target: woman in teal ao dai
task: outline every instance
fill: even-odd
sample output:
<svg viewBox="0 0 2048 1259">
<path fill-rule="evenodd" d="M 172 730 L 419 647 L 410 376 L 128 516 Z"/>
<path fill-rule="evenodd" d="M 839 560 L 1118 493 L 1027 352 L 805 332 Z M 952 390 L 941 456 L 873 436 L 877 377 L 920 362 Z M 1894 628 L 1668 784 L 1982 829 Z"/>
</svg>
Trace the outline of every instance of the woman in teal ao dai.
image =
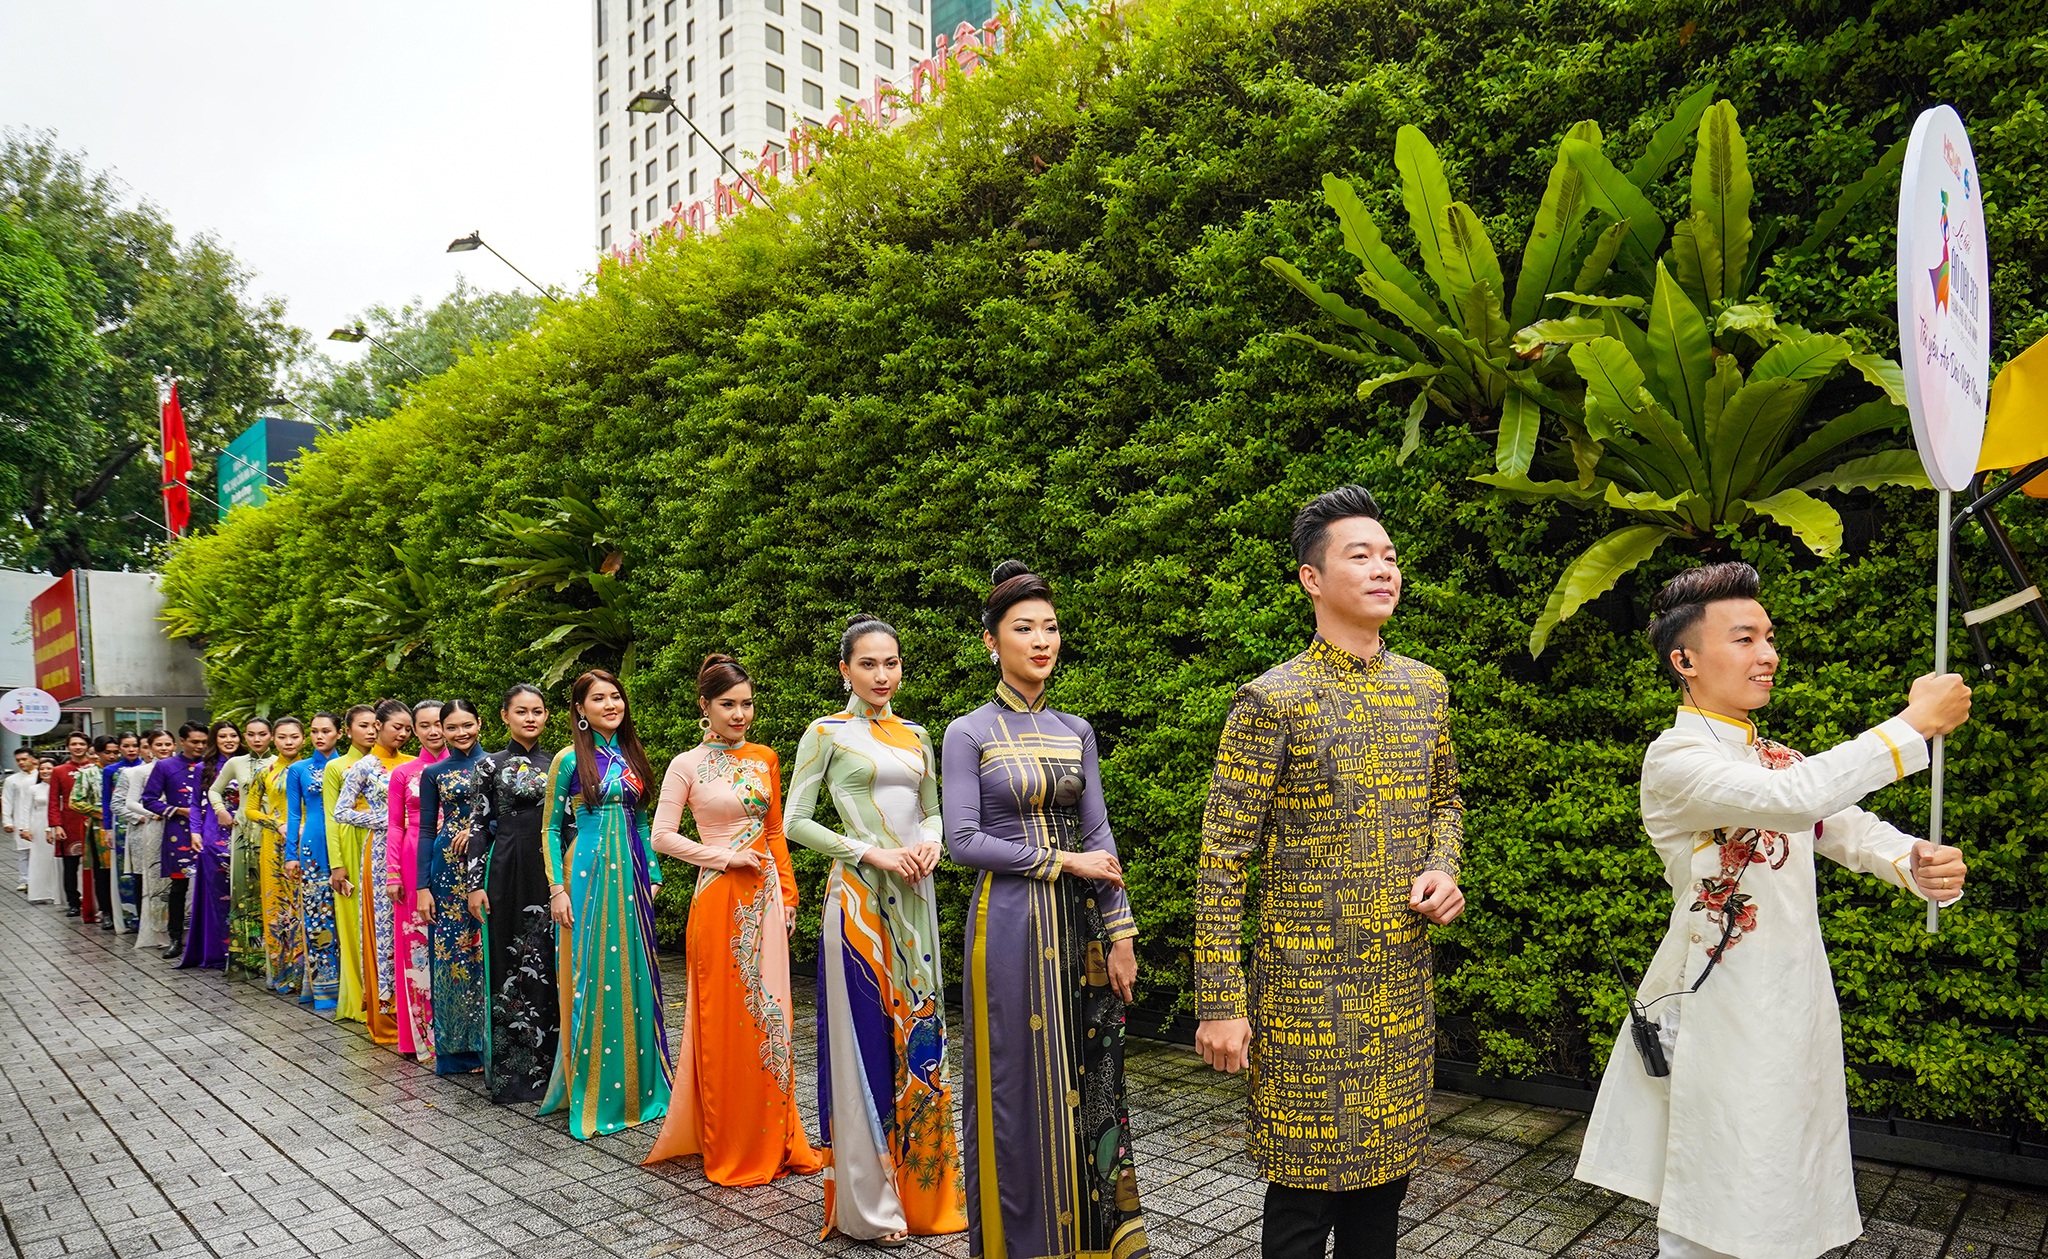
<svg viewBox="0 0 2048 1259">
<path fill-rule="evenodd" d="M 964 1230 L 958 1149 L 953 1126 L 936 901 L 930 876 L 941 855 L 938 784 L 931 743 L 923 728 L 896 716 L 889 705 L 902 676 L 896 631 L 873 617 L 855 617 L 840 639 L 840 667 L 849 693 L 847 711 L 812 723 L 800 743 L 784 814 L 786 839 L 835 858 L 823 900 L 817 996 L 819 1102 L 826 1166 L 824 1231 L 895 1246 L 908 1234 L 937 1235 Z M 821 796 L 829 800 L 845 832 L 834 832 L 813 817 Z"/>
<path fill-rule="evenodd" d="M 1085 720 L 1045 707 L 1044 690 L 1058 658 L 1060 634 L 1047 583 L 1013 560 L 999 567 L 983 610 L 984 642 L 1001 674 L 994 700 L 950 724 L 944 742 L 945 839 L 952 859 L 979 872 L 969 904 L 964 975 L 966 1093 L 963 1117 L 970 1255 L 986 1259 L 1066 1259 L 1071 1256 L 1143 1259 L 1151 1254 L 1139 1202 L 1124 1081 L 1125 1008 L 1135 976 L 1135 926 L 1104 804 L 1094 732 Z"/>
<path fill-rule="evenodd" d="M 611 673 L 594 669 L 580 676 L 572 689 L 574 745 L 556 756 L 550 770 L 546 847 L 551 916 L 566 933 L 566 984 L 571 996 L 548 1093 L 538 1113 L 567 1109 L 571 1135 L 584 1139 L 664 1117 L 670 1099 L 671 1078 L 655 949 L 655 894 L 661 883 L 660 863 L 652 846 L 648 792 L 655 786 L 652 772 L 633 726 L 622 687 Z M 565 860 L 563 836 L 573 817 L 574 843 Z"/>
</svg>

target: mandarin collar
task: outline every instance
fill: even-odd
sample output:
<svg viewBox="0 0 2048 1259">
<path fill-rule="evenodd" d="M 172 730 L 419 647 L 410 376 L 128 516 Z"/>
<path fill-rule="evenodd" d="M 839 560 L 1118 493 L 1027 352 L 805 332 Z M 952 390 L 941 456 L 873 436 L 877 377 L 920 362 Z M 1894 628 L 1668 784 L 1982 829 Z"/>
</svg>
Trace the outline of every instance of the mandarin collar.
<svg viewBox="0 0 2048 1259">
<path fill-rule="evenodd" d="M 1674 727 L 1705 734 L 1718 741 L 1728 741 L 1739 734 L 1744 746 L 1755 744 L 1757 736 L 1754 724 L 1746 720 L 1726 716 L 1691 706 L 1679 706 L 1674 721 Z"/>
<path fill-rule="evenodd" d="M 1388 654 L 1388 649 L 1383 638 L 1379 648 L 1371 658 L 1361 658 L 1346 650 L 1337 646 L 1318 633 L 1312 641 L 1308 654 L 1313 658 L 1328 667 L 1341 672 L 1361 672 L 1369 675 L 1378 671 L 1383 666 Z"/>
<path fill-rule="evenodd" d="M 995 702 L 1004 707 L 1013 711 L 1028 713 L 1042 712 L 1046 706 L 1045 692 L 1043 688 L 1036 700 L 1027 699 L 1022 693 L 1005 679 L 1000 679 L 997 684 L 995 692 Z"/>
<path fill-rule="evenodd" d="M 879 706 L 872 705 L 857 695 L 849 695 L 847 711 L 850 715 L 875 720 L 883 720 L 893 716 L 893 701 Z"/>
</svg>

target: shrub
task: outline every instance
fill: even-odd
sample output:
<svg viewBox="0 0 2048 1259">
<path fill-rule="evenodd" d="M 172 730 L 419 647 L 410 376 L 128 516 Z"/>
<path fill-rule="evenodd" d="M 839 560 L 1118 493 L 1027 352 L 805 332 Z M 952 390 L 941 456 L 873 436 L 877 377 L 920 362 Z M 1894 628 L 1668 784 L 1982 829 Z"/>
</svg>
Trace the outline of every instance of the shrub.
<svg viewBox="0 0 2048 1259">
<path fill-rule="evenodd" d="M 1342 479 L 1371 484 L 1403 549 L 1410 593 L 1389 637 L 1451 677 L 1468 812 L 1465 919 L 1439 934 L 1445 1049 L 1500 1070 L 1596 1071 L 1623 1010 L 1604 949 L 1641 968 L 1671 904 L 1637 821 L 1634 774 L 1672 703 L 1640 638 L 1643 594 L 1678 561 L 1661 555 L 1559 630 L 1538 662 L 1523 643 L 1563 565 L 1599 528 L 1553 502 L 1505 507 L 1467 478 L 1493 463 L 1492 440 L 1445 422 L 1399 467 L 1405 408 L 1355 396 L 1356 375 L 1277 333 L 1289 322 L 1314 335 L 1313 311 L 1260 260 L 1285 256 L 1329 289 L 1348 266 L 1335 224 L 1317 201 L 1322 173 L 1344 174 L 1391 224 L 1395 131 L 1417 125 L 1495 239 L 1520 239 L 1566 127 L 1593 116 L 1619 151 L 1639 151 L 1655 121 L 1710 80 L 1740 113 L 1757 182 L 1793 220 L 1808 222 L 1937 100 L 1953 101 L 1975 128 L 1992 235 L 2002 357 L 2048 329 L 2048 120 L 2034 16 L 2018 0 L 1981 6 L 1728 3 L 1703 27 L 1669 3 L 1329 0 L 1258 6 L 1154 0 L 1019 40 L 1015 53 L 891 135 L 855 134 L 801 187 L 768 190 L 783 218 L 749 211 L 716 238 L 659 242 L 497 353 L 461 362 L 395 415 L 323 441 L 276 499 L 183 546 L 166 575 L 172 599 L 207 634 L 220 696 L 301 708 L 379 692 L 491 695 L 552 657 L 525 653 L 545 590 L 503 610 L 485 593 L 498 515 L 571 494 L 618 523 L 635 633 L 630 688 L 657 756 L 695 741 L 691 677 L 706 650 L 733 650 L 758 681 L 761 736 L 790 756 L 804 722 L 840 703 L 831 644 L 843 614 L 868 607 L 902 628 L 909 668 L 902 709 L 937 732 L 991 691 L 973 616 L 992 563 L 1014 554 L 1053 579 L 1068 644 L 1051 700 L 1096 724 L 1112 818 L 1129 866 L 1147 1001 L 1170 1002 L 1184 989 L 1199 816 L 1217 731 L 1236 684 L 1301 649 L 1310 625 L 1286 563 L 1285 526 L 1300 501 Z M 2008 1124 L 2048 1119 L 2040 964 L 2048 659 L 2016 617 L 1990 627 L 2006 671 L 1981 691 L 1977 721 L 1953 740 L 1950 823 L 1977 865 L 1970 895 L 1929 939 L 1912 905 L 1870 882 L 1825 875 L 1825 917 L 1843 1000 L 1855 1104 Z M 1764 571 L 1790 665 L 1767 723 L 1773 736 L 1818 748 L 1887 715 L 1928 660 L 1933 513 L 1925 496 L 1889 489 L 1833 494 L 1849 534 L 1843 558 L 1823 561 L 1766 538 L 1736 543 Z M 1880 326 L 1891 303 L 1889 196 L 1855 211 L 1831 246 L 1767 267 L 1758 288 L 1787 321 Z M 337 602 L 372 573 L 393 574 L 403 540 L 433 598 L 429 640 L 395 662 L 371 611 Z M 1880 794 L 1877 808 L 1906 824 L 1924 814 L 1925 779 Z M 2038 552 L 2047 528 L 2036 503 L 2011 513 L 2018 544 Z M 958 942 L 966 877 L 946 870 L 947 935 Z M 803 855 L 804 931 L 813 930 L 822 863 Z M 676 931 L 685 899 L 669 893 L 662 921 Z"/>
</svg>

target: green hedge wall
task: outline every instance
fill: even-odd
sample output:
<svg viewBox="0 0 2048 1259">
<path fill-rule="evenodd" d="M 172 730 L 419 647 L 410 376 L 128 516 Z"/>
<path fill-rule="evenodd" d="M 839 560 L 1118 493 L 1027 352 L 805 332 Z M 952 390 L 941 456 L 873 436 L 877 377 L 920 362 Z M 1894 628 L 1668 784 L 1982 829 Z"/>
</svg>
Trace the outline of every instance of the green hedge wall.
<svg viewBox="0 0 2048 1259">
<path fill-rule="evenodd" d="M 1054 578 L 1068 641 L 1053 701 L 1094 721 L 1139 920 L 1146 1000 L 1169 1003 L 1184 994 L 1199 816 L 1216 734 L 1235 685 L 1300 649 L 1310 624 L 1284 556 L 1287 520 L 1314 491 L 1357 478 L 1383 496 L 1410 582 L 1390 639 L 1450 675 L 1468 804 L 1467 915 L 1440 935 L 1445 1051 L 1503 1071 L 1596 1072 L 1623 1007 L 1601 949 L 1645 964 L 1670 905 L 1635 813 L 1638 758 L 1672 706 L 1640 638 L 1645 593 L 1685 557 L 1670 556 L 1567 624 L 1533 664 L 1525 636 L 1562 563 L 1606 526 L 1600 515 L 1496 502 L 1466 477 L 1488 465 L 1492 436 L 1440 424 L 1404 467 L 1393 464 L 1405 396 L 1361 406 L 1342 370 L 1273 333 L 1310 322 L 1307 306 L 1257 264 L 1277 252 L 1342 285 L 1345 257 L 1313 190 L 1326 170 L 1378 191 L 1382 221 L 1400 221 L 1390 156 L 1396 128 L 1413 121 L 1433 138 L 1497 239 L 1521 239 L 1562 130 L 1590 115 L 1624 156 L 1638 150 L 1672 100 L 1712 79 L 1741 111 L 1763 212 L 1807 221 L 1936 101 L 1952 101 L 1974 126 L 1990 217 L 2000 358 L 2048 331 L 2048 114 L 2041 85 L 2048 58 L 2031 5 L 1732 0 L 1711 13 L 1671 3 L 1151 0 L 1021 39 L 1014 54 L 890 136 L 856 135 L 806 183 L 713 239 L 661 244 L 496 353 L 461 363 L 396 415 L 323 441 L 274 501 L 180 547 L 166 578 L 175 605 L 206 632 L 217 695 L 298 710 L 383 694 L 490 694 L 544 667 L 463 560 L 492 553 L 484 514 L 569 490 L 593 496 L 625 523 L 623 577 L 636 600 L 633 696 L 658 759 L 695 739 L 691 681 L 704 651 L 734 650 L 759 679 L 762 735 L 789 756 L 805 722 L 839 704 L 831 647 L 844 614 L 869 608 L 902 627 L 910 670 L 901 708 L 936 731 L 990 691 L 973 615 L 991 564 L 1014 554 Z M 1980 692 L 1977 721 L 1952 742 L 1951 824 L 1977 864 L 1971 894 L 1930 940 L 1913 905 L 1868 881 L 1825 876 L 1825 918 L 1844 1007 L 1855 1105 L 2035 1130 L 2045 1121 L 2041 949 L 2048 648 L 2011 617 L 1992 629 L 2006 671 Z M 1724 539 L 1765 569 L 1789 664 L 1766 728 L 1795 744 L 1823 747 L 1890 713 L 1931 652 L 1932 497 L 1851 496 L 1851 554 L 1820 564 L 1771 533 Z M 1871 198 L 1834 247 L 1765 278 L 1785 317 L 1893 349 L 1890 195 Z M 360 612 L 335 600 L 392 575 L 396 541 L 429 558 L 431 643 L 388 673 Z M 1925 818 L 1925 776 L 1875 802 L 1902 824 Z M 2048 519 L 2028 503 L 2009 513 L 2021 547 L 2038 557 Z M 804 854 L 805 930 L 813 930 L 821 864 Z M 964 876 L 946 871 L 948 934 L 957 940 Z M 677 929 L 687 902 L 668 894 L 663 921 Z"/>
</svg>

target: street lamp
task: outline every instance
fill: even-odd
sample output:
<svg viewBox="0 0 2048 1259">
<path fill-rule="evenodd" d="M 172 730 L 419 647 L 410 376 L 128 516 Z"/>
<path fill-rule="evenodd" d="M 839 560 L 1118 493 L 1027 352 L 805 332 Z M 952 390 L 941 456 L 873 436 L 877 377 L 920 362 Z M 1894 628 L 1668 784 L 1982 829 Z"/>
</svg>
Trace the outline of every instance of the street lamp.
<svg viewBox="0 0 2048 1259">
<path fill-rule="evenodd" d="M 481 247 L 491 253 L 533 287 L 547 300 L 552 303 L 557 300 L 551 290 L 540 285 L 481 238 L 480 230 L 450 242 L 447 253 L 470 252 Z"/>
<path fill-rule="evenodd" d="M 264 405 L 274 407 L 289 406 L 298 411 L 323 431 L 333 433 L 341 431 L 283 393 L 275 393 L 264 400 Z"/>
<path fill-rule="evenodd" d="M 427 378 L 429 374 L 399 354 L 388 345 L 374 336 L 360 322 L 351 327 L 339 327 L 330 332 L 328 339 L 346 343 L 357 343 L 367 340 L 388 354 L 423 379 Z"/>
<path fill-rule="evenodd" d="M 641 114 L 658 113 L 665 109 L 675 112 L 719 157 L 722 163 L 764 206 L 773 212 L 773 206 L 749 177 L 737 168 L 718 146 L 699 128 L 691 117 L 678 108 L 669 92 L 663 89 L 654 88 L 639 92 L 625 107 L 627 111 Z"/>
</svg>

